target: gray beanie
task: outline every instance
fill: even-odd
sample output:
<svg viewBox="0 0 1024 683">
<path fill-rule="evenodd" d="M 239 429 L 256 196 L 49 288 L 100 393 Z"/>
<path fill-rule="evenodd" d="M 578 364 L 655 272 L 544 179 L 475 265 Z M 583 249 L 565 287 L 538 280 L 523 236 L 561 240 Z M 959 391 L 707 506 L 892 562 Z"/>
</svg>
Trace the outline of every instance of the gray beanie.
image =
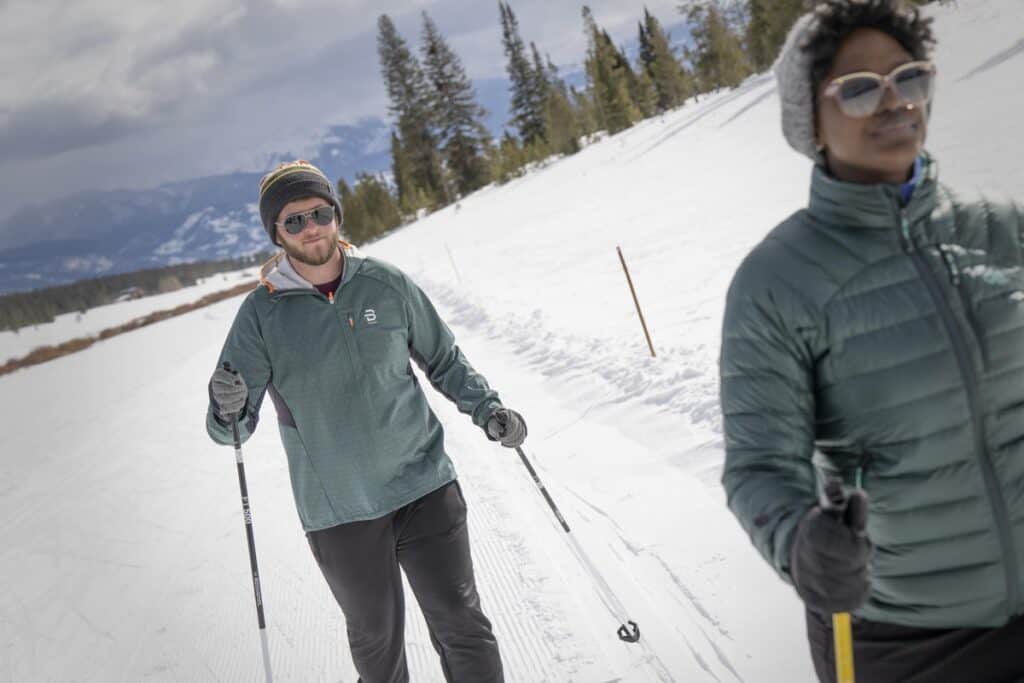
<svg viewBox="0 0 1024 683">
<path fill-rule="evenodd" d="M 260 182 L 259 205 L 261 220 L 272 242 L 277 245 L 275 224 L 284 206 L 293 201 L 311 197 L 319 197 L 331 203 L 335 208 L 339 229 L 343 219 L 343 209 L 332 184 L 321 170 L 303 159 L 281 164 L 273 171 L 263 177 Z"/>
<path fill-rule="evenodd" d="M 817 150 L 814 100 L 815 96 L 811 80 L 812 56 L 803 50 L 818 29 L 820 21 L 813 11 L 800 17 L 790 31 L 773 68 L 777 81 L 781 107 L 782 131 L 790 146 L 817 163 L 824 163 L 824 156 Z"/>
</svg>

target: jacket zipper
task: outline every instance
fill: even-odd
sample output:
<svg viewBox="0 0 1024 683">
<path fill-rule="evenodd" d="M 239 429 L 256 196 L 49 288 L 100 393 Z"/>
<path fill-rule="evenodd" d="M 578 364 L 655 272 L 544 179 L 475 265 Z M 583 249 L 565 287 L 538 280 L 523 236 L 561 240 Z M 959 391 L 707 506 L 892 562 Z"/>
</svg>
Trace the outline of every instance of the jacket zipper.
<svg viewBox="0 0 1024 683">
<path fill-rule="evenodd" d="M 1002 550 L 1008 593 L 1009 615 L 1013 616 L 1017 610 L 1020 599 L 1017 578 L 1018 573 L 1016 552 L 1009 522 L 1009 513 L 986 445 L 981 407 L 979 382 L 977 374 L 965 336 L 943 293 L 938 279 L 916 247 L 911 237 L 909 223 L 905 211 L 900 211 L 900 235 L 902 250 L 908 255 L 926 286 L 950 338 L 965 387 L 974 437 L 976 453 L 982 472 L 996 524 Z M 959 291 L 961 285 L 958 268 L 950 271 Z M 943 259 L 948 268 L 949 264 L 944 255 Z"/>
<path fill-rule="evenodd" d="M 985 372 L 990 369 L 988 350 L 984 340 L 967 291 L 954 253 L 945 245 L 939 244 L 938 248 L 949 275 L 950 282 L 957 291 L 963 308 L 965 317 L 968 323 L 968 327 L 980 351 Z"/>
</svg>

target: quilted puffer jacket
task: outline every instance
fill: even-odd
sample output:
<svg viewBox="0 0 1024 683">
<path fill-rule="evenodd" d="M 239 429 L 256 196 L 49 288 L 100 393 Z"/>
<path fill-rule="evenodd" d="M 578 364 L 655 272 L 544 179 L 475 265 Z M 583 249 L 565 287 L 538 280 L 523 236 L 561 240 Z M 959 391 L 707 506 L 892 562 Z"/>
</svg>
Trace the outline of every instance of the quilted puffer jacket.
<svg viewBox="0 0 1024 683">
<path fill-rule="evenodd" d="M 787 581 L 789 551 L 797 522 L 815 501 L 825 478 L 837 477 L 868 492 L 871 503 L 868 532 L 876 547 L 870 600 L 857 614 L 867 619 L 918 627 L 995 627 L 1024 612 L 1024 286 L 1021 208 L 1011 203 L 962 202 L 937 182 L 935 164 L 926 160 L 922 180 L 905 206 L 897 186 L 844 184 L 819 167 L 814 172 L 809 206 L 780 224 L 750 253 L 735 275 L 727 298 L 720 365 L 726 456 L 723 478 L 729 505 L 763 555 Z"/>
</svg>

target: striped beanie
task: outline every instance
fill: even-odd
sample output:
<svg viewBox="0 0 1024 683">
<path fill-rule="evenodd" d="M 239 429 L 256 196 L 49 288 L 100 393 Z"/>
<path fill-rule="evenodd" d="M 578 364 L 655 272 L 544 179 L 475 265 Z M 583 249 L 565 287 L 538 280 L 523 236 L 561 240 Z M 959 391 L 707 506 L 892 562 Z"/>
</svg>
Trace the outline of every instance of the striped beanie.
<svg viewBox="0 0 1024 683">
<path fill-rule="evenodd" d="M 304 159 L 282 163 L 260 180 L 259 209 L 262 222 L 272 242 L 277 245 L 275 225 L 282 209 L 290 202 L 311 197 L 319 197 L 329 202 L 335 207 L 339 228 L 343 219 L 343 209 L 332 184 L 321 170 Z"/>
</svg>

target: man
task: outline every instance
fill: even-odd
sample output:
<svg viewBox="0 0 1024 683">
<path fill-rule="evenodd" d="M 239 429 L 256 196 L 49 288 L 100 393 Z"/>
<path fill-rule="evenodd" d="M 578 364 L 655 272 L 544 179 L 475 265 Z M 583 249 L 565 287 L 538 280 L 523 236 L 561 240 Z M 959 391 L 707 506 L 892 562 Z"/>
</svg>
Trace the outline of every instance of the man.
<svg viewBox="0 0 1024 683">
<path fill-rule="evenodd" d="M 481 609 L 473 573 L 466 524 L 466 506 L 443 442 L 443 428 L 430 408 L 408 361 L 415 360 L 431 383 L 493 439 L 508 447 L 520 446 L 528 432 L 521 416 L 503 407 L 497 395 L 469 363 L 425 294 L 398 268 L 363 255 L 338 238 L 343 212 L 329 179 L 308 161 L 284 163 L 260 181 L 260 216 L 270 239 L 284 250 L 262 267 L 260 286 L 243 300 L 210 382 L 207 430 L 216 443 L 233 444 L 232 422 L 237 419 L 243 442 L 255 431 L 264 394 L 269 393 L 275 405 L 298 512 L 314 556 L 346 619 L 350 648 L 361 683 L 397 683 L 409 680 L 404 648 L 404 599 L 399 568 L 403 568 L 423 612 L 447 681 L 502 682 L 502 666 L 491 626 Z"/>
</svg>

